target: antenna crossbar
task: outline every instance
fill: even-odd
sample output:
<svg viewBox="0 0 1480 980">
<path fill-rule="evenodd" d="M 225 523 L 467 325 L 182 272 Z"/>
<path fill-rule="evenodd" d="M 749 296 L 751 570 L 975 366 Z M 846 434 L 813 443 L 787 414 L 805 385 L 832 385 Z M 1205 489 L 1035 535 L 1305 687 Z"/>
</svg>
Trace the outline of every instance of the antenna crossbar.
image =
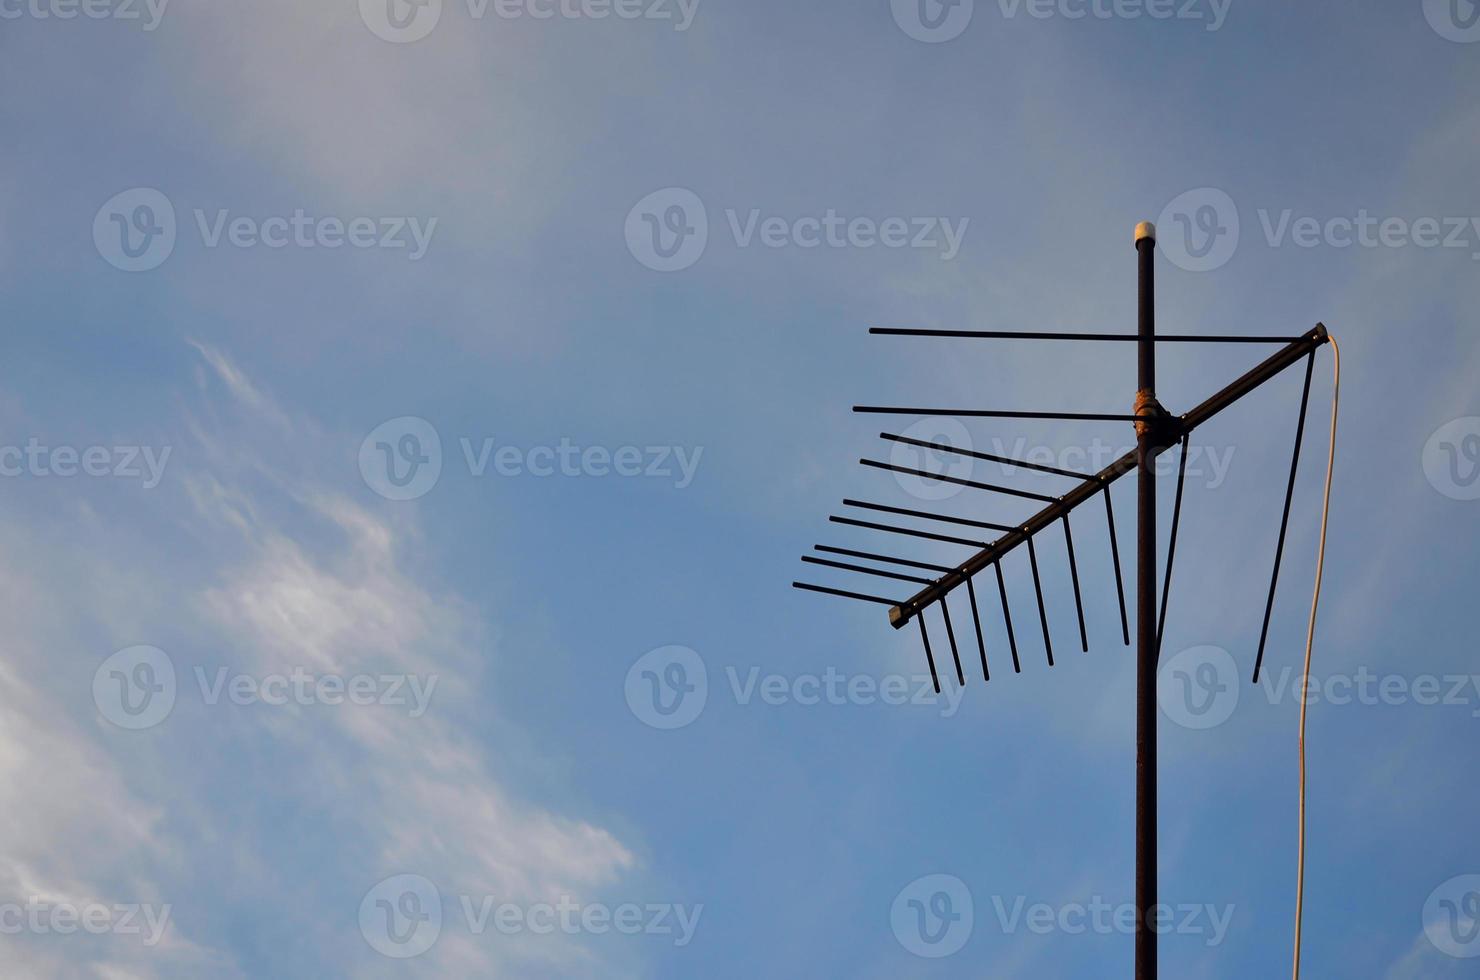
<svg viewBox="0 0 1480 980">
<path fill-rule="evenodd" d="M 926 608 L 950 594 L 970 577 L 996 563 L 1035 534 L 1049 527 L 1122 476 L 1137 469 L 1137 452 L 1132 450 L 1050 503 L 1015 529 L 1006 533 L 906 601 L 889 609 L 890 624 L 898 630 Z M 1165 416 L 1153 448 L 1157 455 L 1174 445 L 1186 434 L 1209 420 L 1263 383 L 1299 361 L 1328 340 L 1325 325 L 1320 323 L 1181 417 Z"/>
</svg>

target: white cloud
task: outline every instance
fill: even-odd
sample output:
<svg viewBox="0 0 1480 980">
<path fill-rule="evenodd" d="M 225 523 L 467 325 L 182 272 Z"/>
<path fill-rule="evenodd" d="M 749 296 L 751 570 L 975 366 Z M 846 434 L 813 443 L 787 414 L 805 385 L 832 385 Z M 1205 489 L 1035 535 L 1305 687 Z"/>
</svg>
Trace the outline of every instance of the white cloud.
<svg viewBox="0 0 1480 980">
<path fill-rule="evenodd" d="M 400 572 L 397 550 L 402 534 L 350 499 L 306 479 L 277 474 L 295 493 L 309 517 L 321 519 L 337 531 L 338 545 L 309 549 L 261 514 L 245 518 L 243 509 L 224 503 L 217 512 L 223 526 L 245 521 L 244 555 L 219 570 L 222 584 L 201 593 L 205 615 L 239 648 L 249 670 L 262 673 L 303 668 L 345 675 L 396 673 L 438 678 L 431 710 L 421 717 L 376 708 L 281 715 L 273 734 L 293 747 L 302 766 L 345 788 L 331 806 L 375 828 L 377 853 L 362 860 L 366 888 L 385 875 L 407 871 L 427 876 L 449 894 L 497 895 L 504 901 L 531 902 L 587 893 L 613 881 L 636 860 L 609 832 L 578 819 L 566 819 L 521 803 L 490 775 L 479 743 L 461 732 L 474 713 L 482 629 L 473 612 L 458 599 L 434 594 Z M 253 392 L 241 404 L 270 418 L 277 413 L 218 352 L 202 351 L 233 392 Z M 455 937 L 426 955 L 458 959 L 459 940 Z M 500 962 L 480 946 L 481 969 Z M 340 738 L 326 739 L 325 724 L 336 726 Z M 221 502 L 220 495 L 197 496 L 197 501 Z"/>
<path fill-rule="evenodd" d="M 96 526 L 86 549 L 42 543 L 46 532 L 14 523 L 0 527 L 9 545 L 0 575 L 14 636 L 0 670 L 0 799 L 9 823 L 0 862 L 0 901 L 37 893 L 73 902 L 170 902 L 179 910 L 162 945 L 36 941 L 0 945 L 0 974 L 117 978 L 237 976 L 237 966 L 188 937 L 247 921 L 287 930 L 346 975 L 393 975 L 401 964 L 374 955 L 356 928 L 359 898 L 380 880 L 395 873 L 418 873 L 437 883 L 447 901 L 449 922 L 442 939 L 416 963 L 446 976 L 517 971 L 519 962 L 588 963 L 591 954 L 563 936 L 523 944 L 472 937 L 454 914 L 460 893 L 525 903 L 592 895 L 636 866 L 636 858 L 611 833 L 592 823 L 526 802 L 493 775 L 478 681 L 488 657 L 486 626 L 467 603 L 407 574 L 405 551 L 419 542 L 411 522 L 386 520 L 343 494 L 313 466 L 351 459 L 311 424 L 288 416 L 222 353 L 203 346 L 210 420 L 193 422 L 200 444 L 182 448 L 183 506 L 164 488 L 141 507 L 163 506 L 194 547 L 188 561 L 161 548 L 140 554 L 129 527 Z M 425 715 L 381 705 L 210 706 L 196 689 L 193 668 L 215 662 L 254 676 L 300 668 L 313 673 L 437 676 Z M 152 731 L 123 733 L 98 717 L 90 697 L 91 672 L 112 649 L 97 649 L 99 635 L 113 648 L 153 641 L 173 654 L 182 691 L 172 716 Z M 254 807 L 296 815 L 293 827 L 279 827 L 236 812 L 244 793 Z M 217 866 L 232 869 L 228 881 L 199 880 Z M 307 857 L 295 849 L 298 839 L 316 841 Z M 45 670 L 65 650 L 64 670 Z"/>
<path fill-rule="evenodd" d="M 22 677 L 17 657 L 0 663 L 0 805 L 7 815 L 7 828 L 0 860 L 0 903 L 19 906 L 28 918 L 19 935 L 8 935 L 0 948 L 0 972 L 7 976 L 165 977 L 194 975 L 209 963 L 212 976 L 237 976 L 228 961 L 190 941 L 177 921 L 171 921 L 157 945 L 146 945 L 140 935 L 112 933 L 99 936 L 32 932 L 28 910 L 63 905 L 78 909 L 91 906 L 150 905 L 158 909 L 170 903 L 167 886 L 155 870 L 171 861 L 174 845 L 160 833 L 164 807 L 141 800 L 96 733 L 68 715 L 67 708 Z"/>
</svg>

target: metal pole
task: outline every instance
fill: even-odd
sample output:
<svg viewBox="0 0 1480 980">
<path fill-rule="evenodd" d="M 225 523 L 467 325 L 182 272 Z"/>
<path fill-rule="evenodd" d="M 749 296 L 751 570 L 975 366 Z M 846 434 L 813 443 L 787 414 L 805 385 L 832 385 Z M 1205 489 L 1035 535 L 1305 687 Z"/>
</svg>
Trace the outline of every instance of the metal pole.
<svg viewBox="0 0 1480 980">
<path fill-rule="evenodd" d="M 1138 512 L 1137 551 L 1137 636 L 1136 881 L 1135 980 L 1154 980 L 1157 976 L 1156 934 L 1152 931 L 1152 911 L 1157 902 L 1156 659 L 1156 494 L 1154 469 L 1157 421 L 1137 422 Z M 1156 232 L 1153 223 L 1143 222 L 1135 228 L 1135 245 L 1138 255 L 1138 388 L 1135 414 L 1143 416 L 1161 413 L 1155 401 L 1155 351 L 1154 262 Z"/>
</svg>

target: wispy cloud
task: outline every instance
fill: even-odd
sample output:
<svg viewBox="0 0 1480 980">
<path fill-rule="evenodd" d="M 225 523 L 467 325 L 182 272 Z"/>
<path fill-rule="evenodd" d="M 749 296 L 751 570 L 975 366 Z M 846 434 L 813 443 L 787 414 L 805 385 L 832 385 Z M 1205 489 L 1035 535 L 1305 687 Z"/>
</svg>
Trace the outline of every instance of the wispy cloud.
<svg viewBox="0 0 1480 980">
<path fill-rule="evenodd" d="M 355 925 L 360 897 L 387 875 L 411 872 L 436 882 L 452 907 L 461 893 L 523 904 L 593 894 L 636 866 L 636 858 L 613 834 L 589 821 L 546 811 L 494 776 L 474 731 L 486 710 L 478 694 L 483 668 L 498 653 L 487 645 L 488 629 L 468 603 L 405 572 L 418 539 L 412 526 L 387 522 L 334 487 L 322 472 L 344 456 L 312 421 L 283 410 L 220 350 L 196 345 L 212 379 L 193 427 L 202 441 L 181 452 L 178 494 L 197 549 L 195 574 L 184 576 L 165 563 L 128 561 L 113 539 L 59 561 L 86 566 L 89 588 L 62 607 L 27 600 L 45 594 L 55 569 L 10 563 L 3 570 L 21 651 L 0 669 L 0 801 L 13 817 L 0 865 L 0 893 L 78 902 L 149 901 L 185 906 L 158 947 L 146 950 L 120 943 L 8 943 L 0 954 L 8 975 L 61 975 L 87 966 L 95 977 L 232 976 L 239 968 L 189 938 L 194 923 L 211 932 L 242 902 L 277 928 L 316 931 L 342 971 L 365 976 L 394 975 L 396 964 L 371 952 Z M 44 690 L 29 681 L 59 635 L 79 642 L 71 622 L 87 622 L 117 648 L 148 639 L 173 653 L 183 694 L 172 716 L 150 732 L 124 732 L 97 717 L 84 683 L 111 648 L 81 651 L 71 690 Z M 379 705 L 299 705 L 247 712 L 201 702 L 194 668 L 207 661 L 253 677 L 291 673 L 434 678 L 428 709 L 417 717 Z M 563 935 L 532 943 L 483 943 L 452 928 L 419 962 L 446 974 L 511 970 L 529 961 L 586 962 L 592 956 Z M 254 807 L 285 807 L 296 815 L 288 841 L 274 825 L 239 821 L 229 801 L 235 768 L 254 758 L 281 768 L 282 779 L 253 786 Z M 188 855 L 203 847 L 223 848 L 241 877 L 206 887 L 191 875 Z M 299 858 L 291 838 L 317 841 L 311 867 L 284 866 Z M 145 610 L 118 598 L 142 587 L 159 605 Z M 312 808 L 301 807 L 304 792 L 316 793 Z"/>
</svg>

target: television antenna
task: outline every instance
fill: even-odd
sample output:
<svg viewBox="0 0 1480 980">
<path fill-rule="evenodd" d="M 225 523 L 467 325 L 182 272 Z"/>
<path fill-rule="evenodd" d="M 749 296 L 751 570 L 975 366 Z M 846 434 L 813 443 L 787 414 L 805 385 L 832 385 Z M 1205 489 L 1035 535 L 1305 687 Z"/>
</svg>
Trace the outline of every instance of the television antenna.
<svg viewBox="0 0 1480 980">
<path fill-rule="evenodd" d="M 1305 363 L 1304 381 L 1279 532 L 1252 679 L 1259 682 L 1286 539 L 1307 414 L 1315 353 L 1332 339 L 1322 323 L 1298 336 L 1156 334 L 1154 300 L 1156 228 L 1144 221 L 1134 229 L 1138 264 L 1138 330 L 1134 333 L 952 330 L 873 327 L 870 334 L 918 338 L 1001 339 L 1135 344 L 1139 359 L 1133 414 L 871 406 L 854 406 L 856 414 L 1134 423 L 1137 446 L 1096 473 L 1083 473 L 886 432 L 880 437 L 893 443 L 1002 464 L 1080 481 L 1057 496 L 864 458 L 864 466 L 1042 503 L 1041 510 L 1019 524 L 1005 524 L 845 498 L 844 506 L 868 512 L 868 518 L 833 515 L 829 521 L 876 532 L 974 549 L 967 558 L 950 566 L 891 554 L 821 545 L 801 560 L 809 564 L 919 586 L 912 596 L 900 599 L 797 581 L 794 588 L 888 606 L 889 623 L 897 630 L 916 622 L 936 692 L 941 690 L 940 672 L 925 619 L 931 606 L 939 607 L 957 684 L 965 686 L 967 674 L 946 599 L 965 588 L 984 682 L 991 677 L 976 588 L 977 577 L 990 570 L 1002 609 L 1014 674 L 1023 669 L 1012 620 L 1001 559 L 1022 546 L 1027 550 L 1048 667 L 1055 663 L 1034 538 L 1059 525 L 1064 533 L 1082 651 L 1089 650 L 1070 516 L 1080 506 L 1103 499 L 1124 643 L 1130 645 L 1130 627 L 1111 496 L 1112 484 L 1132 471 L 1138 475 L 1135 572 L 1136 760 L 1135 980 L 1156 980 L 1157 948 L 1151 915 L 1157 904 L 1157 789 L 1156 676 L 1179 525 L 1190 433 L 1291 366 Z M 1163 343 L 1280 345 L 1272 355 L 1183 415 L 1169 413 L 1156 399 L 1156 350 Z M 1165 572 L 1158 609 L 1155 459 L 1179 443 L 1181 448 Z M 1305 765 L 1304 746 L 1305 715 L 1302 705 L 1300 749 L 1300 834 L 1295 940 L 1295 977 L 1299 976 L 1301 907 L 1303 902 Z M 1327 527 L 1323 518 L 1315 597 L 1307 636 L 1306 665 L 1308 671 Z M 930 530 L 880 521 L 879 515 L 923 520 L 947 527 Z M 1333 403 L 1331 459 L 1334 463 L 1335 407 Z M 1325 504 L 1329 509 L 1330 471 L 1328 467 Z"/>
</svg>

